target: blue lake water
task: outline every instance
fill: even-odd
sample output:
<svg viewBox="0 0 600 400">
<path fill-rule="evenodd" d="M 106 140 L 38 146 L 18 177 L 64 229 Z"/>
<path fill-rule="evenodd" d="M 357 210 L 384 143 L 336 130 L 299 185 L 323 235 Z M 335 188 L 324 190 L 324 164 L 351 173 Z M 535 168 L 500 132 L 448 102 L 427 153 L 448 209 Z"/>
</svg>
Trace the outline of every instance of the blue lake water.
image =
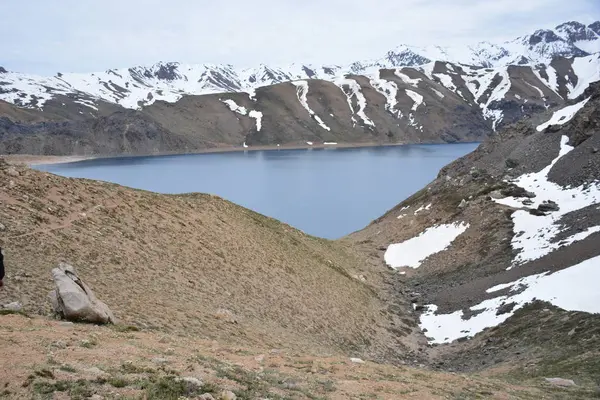
<svg viewBox="0 0 600 400">
<path fill-rule="evenodd" d="M 90 160 L 65 164 L 41 165 L 35 168 L 64 176 L 88 178 L 112 182 L 131 187 L 163 193 L 201 192 L 214 194 L 263 214 L 276 218 L 313 235 L 332 239 L 340 237 L 362 228 L 434 179 L 440 168 L 475 149 L 478 143 L 459 144 L 417 145 L 338 149 L 276 150 L 184 155 L 141 157 L 126 157 Z"/>
</svg>

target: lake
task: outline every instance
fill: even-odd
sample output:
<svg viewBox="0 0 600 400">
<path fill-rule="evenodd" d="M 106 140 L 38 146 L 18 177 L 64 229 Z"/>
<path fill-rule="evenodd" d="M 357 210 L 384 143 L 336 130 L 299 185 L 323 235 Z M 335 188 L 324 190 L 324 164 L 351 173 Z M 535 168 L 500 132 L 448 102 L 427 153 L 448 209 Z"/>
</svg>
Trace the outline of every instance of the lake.
<svg viewBox="0 0 600 400">
<path fill-rule="evenodd" d="M 333 239 L 341 237 L 362 228 L 434 179 L 440 168 L 475 149 L 478 143 L 460 144 L 412 145 L 356 148 L 250 151 L 164 156 L 128 157 L 89 160 L 71 163 L 35 166 L 37 169 L 68 177 L 77 177 L 108 181 L 135 188 L 170 194 L 192 192 L 211 193 L 266 215 L 283 221 L 312 235 Z"/>
</svg>

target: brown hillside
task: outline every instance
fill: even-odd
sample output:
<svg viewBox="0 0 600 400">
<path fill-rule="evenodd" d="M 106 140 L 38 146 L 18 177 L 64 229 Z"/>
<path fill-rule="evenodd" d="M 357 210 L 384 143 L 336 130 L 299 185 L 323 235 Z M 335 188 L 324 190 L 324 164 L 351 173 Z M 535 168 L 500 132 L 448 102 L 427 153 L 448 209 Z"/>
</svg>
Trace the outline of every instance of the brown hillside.
<svg viewBox="0 0 600 400">
<path fill-rule="evenodd" d="M 61 260 L 73 264 L 81 275 L 124 323 L 147 329 L 155 329 L 201 337 L 307 350 L 356 354 L 368 357 L 403 357 L 408 355 L 397 333 L 412 330 L 386 309 L 393 303 L 384 302 L 368 284 L 351 276 L 362 269 L 362 261 L 349 248 L 337 243 L 312 237 L 277 221 L 263 216 L 214 196 L 199 194 L 161 195 L 94 181 L 64 178 L 20 167 L 3 164 L 0 169 L 0 246 L 4 248 L 7 271 L 6 286 L 0 293 L 0 304 L 18 300 L 24 303 L 27 310 L 46 314 L 48 310 L 47 294 L 51 288 L 50 271 Z M 405 304 L 395 312 L 411 308 Z"/>
</svg>

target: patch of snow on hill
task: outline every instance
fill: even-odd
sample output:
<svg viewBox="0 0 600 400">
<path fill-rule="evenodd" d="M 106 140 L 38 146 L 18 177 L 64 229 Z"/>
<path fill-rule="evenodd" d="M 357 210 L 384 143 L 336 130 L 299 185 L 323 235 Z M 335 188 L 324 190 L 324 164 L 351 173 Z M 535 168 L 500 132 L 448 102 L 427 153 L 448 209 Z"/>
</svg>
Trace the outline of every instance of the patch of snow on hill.
<svg viewBox="0 0 600 400">
<path fill-rule="evenodd" d="M 551 163 L 539 172 L 525 174 L 515 179 L 513 183 L 536 195 L 530 208 L 537 208 L 544 200 L 553 200 L 559 207 L 558 211 L 550 212 L 542 216 L 536 216 L 523 209 L 516 210 L 512 215 L 514 234 L 510 245 L 518 252 L 509 269 L 529 261 L 538 259 L 565 245 L 582 240 L 594 233 L 600 231 L 600 226 L 591 227 L 578 233 L 559 241 L 554 240 L 563 229 L 559 219 L 566 214 L 600 202 L 600 181 L 587 185 L 565 188 L 548 180 L 548 175 L 553 166 L 565 155 L 574 149 L 567 144 L 570 138 L 562 135 L 559 154 Z M 522 199 L 511 197 L 496 199 L 498 203 L 517 208 L 523 208 Z"/>
<path fill-rule="evenodd" d="M 447 224 L 434 226 L 427 229 L 419 235 L 400 243 L 390 244 L 385 252 L 384 257 L 386 264 L 393 268 L 407 267 L 418 268 L 425 259 L 434 254 L 444 250 L 450 246 L 453 241 L 469 227 L 468 223 L 459 222 L 461 223 Z"/>
<path fill-rule="evenodd" d="M 394 115 L 398 115 L 398 113 L 395 109 L 397 102 L 397 96 L 398 88 L 396 83 L 381 78 L 381 71 L 379 71 L 376 76 L 371 78 L 370 81 L 371 86 L 378 92 L 382 94 L 386 99 L 386 103 L 385 107 L 387 111 Z"/>
<path fill-rule="evenodd" d="M 416 88 L 421 80 L 420 78 L 411 78 L 407 75 L 403 73 L 400 69 L 396 69 L 395 71 L 395 75 L 399 77 L 403 82 Z"/>
<path fill-rule="evenodd" d="M 546 122 L 537 126 L 536 130 L 541 132 L 549 126 L 552 125 L 560 125 L 564 124 L 572 119 L 575 114 L 582 108 L 583 108 L 589 99 L 589 98 L 570 106 L 568 106 L 554 112 L 551 118 Z"/>
<path fill-rule="evenodd" d="M 262 119 L 263 115 L 262 112 L 254 110 L 249 111 L 249 115 L 250 117 L 255 119 L 256 121 L 256 125 L 257 131 L 261 131 L 262 125 Z"/>
<path fill-rule="evenodd" d="M 423 103 L 423 96 L 414 91 L 407 89 L 405 91 L 408 96 L 414 101 L 414 103 L 411 109 L 412 111 L 416 111 L 419 106 Z"/>
<path fill-rule="evenodd" d="M 220 100 L 228 106 L 230 110 L 237 113 L 245 116 L 249 114 L 246 108 L 242 106 L 237 105 L 237 104 L 234 100 L 228 99 L 226 100 Z"/>
<path fill-rule="evenodd" d="M 568 86 L 569 92 L 568 98 L 573 99 L 584 93 L 585 89 L 589 87 L 590 83 L 600 80 L 600 53 L 586 57 L 581 57 L 573 59 L 572 68 L 578 79 L 577 83 L 573 88 L 572 84 Z"/>
<path fill-rule="evenodd" d="M 307 111 L 311 117 L 313 117 L 322 128 L 330 132 L 331 128 L 326 125 L 322 120 L 309 106 L 307 101 L 307 97 L 309 86 L 307 81 L 301 80 L 303 81 L 292 81 L 291 83 L 296 86 L 298 99 L 302 105 Z"/>
<path fill-rule="evenodd" d="M 346 96 L 349 107 L 353 114 L 355 112 L 352 105 L 352 98 L 355 97 L 357 101 L 359 110 L 356 113 L 363 121 L 366 125 L 375 126 L 372 120 L 369 119 L 365 113 L 366 104 L 366 100 L 362 92 L 359 84 L 355 80 L 347 78 L 337 78 L 334 82 L 343 92 Z M 348 87 L 348 91 L 345 90 L 344 87 Z"/>
<path fill-rule="evenodd" d="M 443 99 L 445 97 L 444 94 L 443 94 L 439 91 L 434 88 L 429 88 L 441 99 Z"/>
<path fill-rule="evenodd" d="M 405 89 L 406 94 L 414 101 L 413 105 L 410 110 L 412 111 L 409 115 L 409 125 L 414 127 L 422 131 L 423 131 L 423 126 L 418 124 L 415 119 L 415 113 L 419 105 L 423 104 L 423 96 L 409 89 Z"/>
<path fill-rule="evenodd" d="M 430 343 L 448 343 L 463 337 L 471 337 L 487 328 L 499 325 L 511 316 L 514 312 L 535 299 L 549 302 L 558 307 L 572 311 L 580 311 L 592 313 L 600 313 L 600 292 L 597 287 L 600 280 L 600 255 L 570 267 L 551 274 L 547 272 L 526 277 L 507 284 L 498 285 L 487 290 L 489 294 L 503 289 L 510 288 L 509 294 L 486 300 L 469 309 L 477 313 L 466 320 L 462 310 L 447 314 L 436 314 L 437 305 L 428 305 L 427 310 L 420 318 L 420 328 L 425 331 Z M 498 315 L 497 311 L 502 305 L 514 303 L 512 311 Z"/>
</svg>

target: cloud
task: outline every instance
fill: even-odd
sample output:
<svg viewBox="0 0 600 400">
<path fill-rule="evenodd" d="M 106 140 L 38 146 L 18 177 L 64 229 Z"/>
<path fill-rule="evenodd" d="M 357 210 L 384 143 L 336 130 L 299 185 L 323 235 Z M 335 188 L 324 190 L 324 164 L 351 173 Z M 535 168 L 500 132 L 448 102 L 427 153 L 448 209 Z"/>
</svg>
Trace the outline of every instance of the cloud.
<svg viewBox="0 0 600 400">
<path fill-rule="evenodd" d="M 483 40 L 496 41 L 507 40 L 538 28 L 551 27 L 566 20 L 593 21 L 591 17 L 600 15 L 600 4 L 595 0 L 493 0 L 456 0 L 448 1 L 426 0 L 306 0 L 299 2 L 288 0 L 231 0 L 224 2 L 189 0 L 174 0 L 167 2 L 156 0 L 105 0 L 99 3 L 76 0 L 0 2 L 0 45 L 3 50 L 1 65 L 13 70 L 42 73 L 54 73 L 58 71 L 88 71 L 174 60 L 192 63 L 227 63 L 243 66 L 253 66 L 260 63 L 287 64 L 292 62 L 317 63 L 347 63 L 360 59 L 380 57 L 388 50 L 402 43 L 417 45 L 435 44 L 450 45 Z"/>
</svg>

